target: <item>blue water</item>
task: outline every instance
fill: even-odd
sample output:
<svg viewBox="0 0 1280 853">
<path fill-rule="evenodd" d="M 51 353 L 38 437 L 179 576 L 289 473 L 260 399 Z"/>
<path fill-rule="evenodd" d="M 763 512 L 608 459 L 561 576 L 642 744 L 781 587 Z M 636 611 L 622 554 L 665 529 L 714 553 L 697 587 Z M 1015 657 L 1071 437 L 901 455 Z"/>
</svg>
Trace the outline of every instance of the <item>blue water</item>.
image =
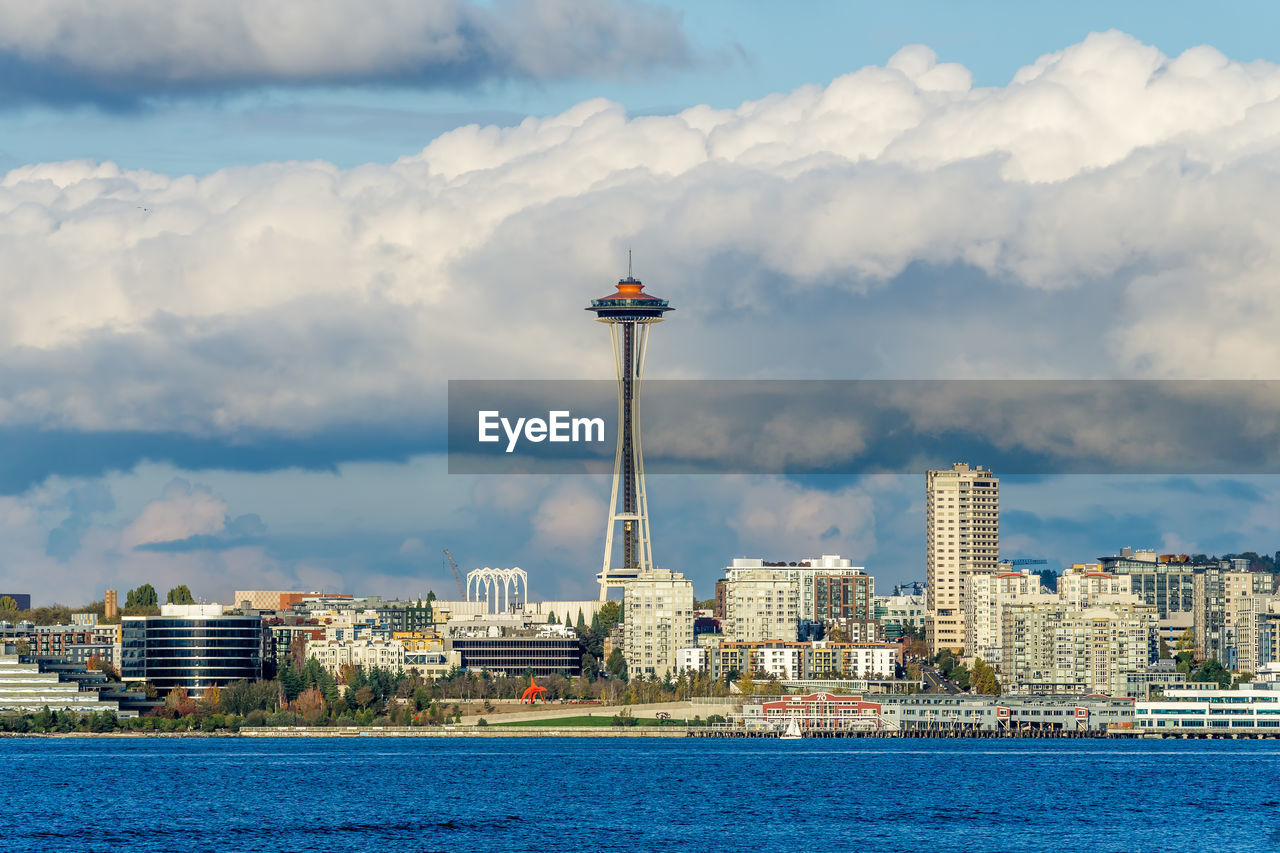
<svg viewBox="0 0 1280 853">
<path fill-rule="evenodd" d="M 1280 741 L 731 741 L 644 739 L 360 739 L 0 740 L 0 842 L 7 851 L 165 851 L 809 850 L 1136 851 L 1280 849 Z"/>
</svg>

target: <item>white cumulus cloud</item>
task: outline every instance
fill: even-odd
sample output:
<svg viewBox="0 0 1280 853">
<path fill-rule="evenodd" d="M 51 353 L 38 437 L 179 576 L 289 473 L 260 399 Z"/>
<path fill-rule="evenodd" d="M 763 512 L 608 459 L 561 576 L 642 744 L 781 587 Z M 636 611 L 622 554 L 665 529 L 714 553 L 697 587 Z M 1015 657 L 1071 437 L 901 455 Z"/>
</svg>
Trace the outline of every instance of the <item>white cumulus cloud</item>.
<svg viewBox="0 0 1280 853">
<path fill-rule="evenodd" d="M 341 169 L 325 162 L 286 162 L 225 169 L 203 177 L 171 176 L 87 161 L 17 167 L 0 179 L 0 291 L 15 310 L 0 316 L 0 424 L 232 435 L 247 428 L 300 434 L 349 421 L 418 423 L 440 406 L 445 378 L 602 377 L 612 371 L 602 333 L 580 310 L 618 276 L 628 244 L 637 247 L 637 273 L 678 308 L 656 331 L 650 368 L 670 376 L 864 376 L 870 350 L 885 376 L 1263 376 L 1280 367 L 1275 221 L 1280 211 L 1280 67 L 1232 61 L 1206 46 L 1173 58 L 1115 31 L 1045 56 L 1000 88 L 973 88 L 965 68 L 938 62 L 926 47 L 907 47 L 885 65 L 729 109 L 693 108 L 674 115 L 629 117 L 620 105 L 598 99 L 508 128 L 468 126 L 446 134 L 398 162 Z"/>
<path fill-rule="evenodd" d="M 122 531 L 120 540 L 123 548 L 130 549 L 143 544 L 176 541 L 199 535 L 210 535 L 222 531 L 225 525 L 227 503 L 206 487 L 195 486 L 184 480 L 176 479 L 167 486 L 160 498 L 148 504 L 134 521 Z"/>
</svg>

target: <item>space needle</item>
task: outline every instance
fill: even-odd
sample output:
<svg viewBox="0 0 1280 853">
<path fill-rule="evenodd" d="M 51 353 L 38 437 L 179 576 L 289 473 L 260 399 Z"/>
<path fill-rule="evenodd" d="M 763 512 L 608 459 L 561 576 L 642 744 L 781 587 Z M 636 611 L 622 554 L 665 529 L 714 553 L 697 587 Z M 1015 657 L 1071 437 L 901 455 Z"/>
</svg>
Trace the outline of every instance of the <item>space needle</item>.
<svg viewBox="0 0 1280 853">
<path fill-rule="evenodd" d="M 618 282 L 616 292 L 592 301 L 586 310 L 594 312 L 598 321 L 609 325 L 618 383 L 619 398 L 617 446 L 604 548 L 602 572 L 597 576 L 600 586 L 600 601 L 606 600 L 609 588 L 621 588 L 641 572 L 653 568 L 640 430 L 640 387 L 650 325 L 663 321 L 663 315 L 672 309 L 667 301 L 643 292 L 643 284 L 632 276 L 629 251 L 627 277 Z M 622 527 L 622 563 L 614 565 L 614 535 L 620 523 Z"/>
</svg>

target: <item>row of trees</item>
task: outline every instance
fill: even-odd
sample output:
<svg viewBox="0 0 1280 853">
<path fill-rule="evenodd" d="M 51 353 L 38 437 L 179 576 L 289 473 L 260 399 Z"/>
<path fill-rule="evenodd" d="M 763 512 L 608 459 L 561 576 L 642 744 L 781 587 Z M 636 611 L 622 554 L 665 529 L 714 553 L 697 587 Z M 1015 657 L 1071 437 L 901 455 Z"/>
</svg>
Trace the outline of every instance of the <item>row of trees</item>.
<svg viewBox="0 0 1280 853">
<path fill-rule="evenodd" d="M 78 607 L 58 603 L 23 610 L 19 609 L 17 602 L 9 595 L 0 596 L 0 619 L 11 622 L 28 621 L 38 625 L 55 625 L 71 623 L 73 613 L 90 613 L 95 615 L 100 623 L 118 621 L 118 617 L 108 619 L 105 615 L 105 601 L 100 599 Z M 159 595 L 151 584 L 145 583 L 127 592 L 122 615 L 157 615 L 159 611 Z M 182 604 L 195 604 L 195 599 L 188 586 L 182 584 L 168 590 L 165 603 Z"/>
<path fill-rule="evenodd" d="M 0 602 L 0 619 L 13 623 L 27 621 L 40 625 L 71 624 L 73 613 L 88 613 L 95 612 L 93 604 L 74 609 L 68 606 L 59 604 L 37 607 L 19 611 L 15 600 L 6 595 Z M 9 606 L 6 608 L 4 599 L 8 599 Z M 100 615 L 102 610 L 95 611 Z"/>
<path fill-rule="evenodd" d="M 126 615 L 154 615 L 151 611 L 158 613 L 159 601 L 158 594 L 155 588 L 149 583 L 144 583 L 126 594 L 125 608 Z M 173 604 L 193 604 L 197 602 L 186 584 L 181 584 L 168 591 L 164 603 Z"/>
<path fill-rule="evenodd" d="M 934 663 L 941 674 L 963 690 L 985 695 L 1000 696 L 1002 691 L 998 678 L 993 668 L 980 658 L 975 659 L 973 668 L 966 667 L 950 650 L 944 649 L 934 658 Z"/>
<path fill-rule="evenodd" d="M 517 697 L 529 678 L 455 671 L 438 678 L 424 678 L 411 671 L 394 671 L 378 668 L 344 667 L 336 678 L 311 658 L 299 670 L 286 658 L 277 679 L 259 682 L 240 681 L 221 688 L 210 688 L 198 701 L 181 688 L 171 690 L 162 706 L 145 717 L 117 720 L 114 714 L 80 714 L 46 711 L 36 714 L 0 717 L 0 730 L 29 732 L 138 730 L 145 731 L 236 731 L 245 726 L 428 726 L 460 721 L 466 704 L 476 713 L 494 710 L 492 700 Z M 620 705 L 680 700 L 694 696 L 724 696 L 729 694 L 729 681 L 693 672 L 677 677 L 637 679 L 625 684 L 616 679 L 552 676 L 541 679 L 550 700 L 569 699 L 598 700 Z M 778 682 L 767 682 L 760 692 L 781 694 Z M 752 682 L 748 675 L 744 680 L 750 690 Z"/>
</svg>

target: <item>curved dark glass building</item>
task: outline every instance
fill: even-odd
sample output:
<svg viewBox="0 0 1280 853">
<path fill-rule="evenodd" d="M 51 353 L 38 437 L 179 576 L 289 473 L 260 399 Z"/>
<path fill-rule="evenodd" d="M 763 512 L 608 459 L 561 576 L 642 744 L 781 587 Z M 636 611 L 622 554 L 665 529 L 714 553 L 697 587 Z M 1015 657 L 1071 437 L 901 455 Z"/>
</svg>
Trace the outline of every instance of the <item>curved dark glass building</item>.
<svg viewBox="0 0 1280 853">
<path fill-rule="evenodd" d="M 220 605 L 165 605 L 160 616 L 127 616 L 122 619 L 121 678 L 150 682 L 162 694 L 178 687 L 186 688 L 192 697 L 198 698 L 211 686 L 223 686 L 242 679 L 257 680 L 262 678 L 265 643 L 270 636 L 259 615 L 226 615 Z"/>
</svg>

